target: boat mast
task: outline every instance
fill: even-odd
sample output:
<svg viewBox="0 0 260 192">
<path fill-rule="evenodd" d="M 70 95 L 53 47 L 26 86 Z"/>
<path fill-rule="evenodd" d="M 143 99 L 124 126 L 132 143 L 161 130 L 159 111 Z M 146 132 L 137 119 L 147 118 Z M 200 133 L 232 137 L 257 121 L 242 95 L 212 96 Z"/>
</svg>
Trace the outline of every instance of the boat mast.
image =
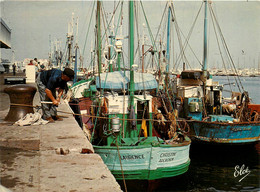
<svg viewBox="0 0 260 192">
<path fill-rule="evenodd" d="M 135 88 L 134 81 L 134 72 L 133 68 L 134 58 L 134 3 L 133 1 L 129 1 L 129 42 L 130 48 L 129 52 L 130 68 L 130 107 L 134 106 L 134 92 Z"/>
<path fill-rule="evenodd" d="M 73 83 L 76 83 L 77 81 L 77 57 L 78 43 L 78 18 L 77 16 L 77 19 L 76 28 L 77 26 L 76 31 L 76 38 L 75 53 L 75 57 L 74 70 L 75 76 L 73 80 Z"/>
<path fill-rule="evenodd" d="M 73 29 L 74 13 L 72 13 L 72 16 L 71 21 L 72 22 L 68 23 L 68 33 L 67 37 L 68 47 L 68 63 L 66 67 L 71 68 L 72 60 L 72 56 L 73 40 L 74 38 L 73 33 Z"/>
<path fill-rule="evenodd" d="M 169 71 L 170 55 L 170 34 L 171 28 L 170 30 L 171 25 L 170 27 L 171 15 L 171 5 L 169 1 L 168 3 L 169 7 L 168 8 L 168 16 L 167 31 L 167 43 L 166 58 L 166 69 L 165 84 L 167 88 L 168 86 L 168 79 Z"/>
<path fill-rule="evenodd" d="M 162 43 L 161 36 L 160 34 L 159 47 L 158 59 L 159 61 L 159 68 L 158 73 L 159 83 L 161 80 L 161 70 L 162 68 L 161 63 L 161 59 L 162 47 Z"/>
<path fill-rule="evenodd" d="M 130 111 L 130 116 L 129 114 L 130 119 L 132 119 L 131 123 L 130 136 L 131 137 L 136 137 L 138 133 L 136 129 L 136 119 L 134 101 L 134 93 L 135 89 L 134 78 L 134 70 L 133 66 L 134 62 L 134 3 L 133 1 L 129 1 L 129 54 L 130 72 L 130 84 L 129 88 L 130 96 L 130 101 L 129 105 Z"/>
<path fill-rule="evenodd" d="M 111 47 L 110 45 L 108 50 L 109 54 L 109 58 L 108 56 L 109 60 L 109 72 L 113 72 L 113 62 L 112 58 L 114 53 L 113 54 L 113 50 L 111 46 L 113 45 L 114 47 L 114 41 L 115 37 L 114 32 L 114 13 L 112 13 L 112 25 L 109 38 L 110 38 L 110 43 Z M 114 8 L 115 10 L 115 6 L 114 4 Z"/>
<path fill-rule="evenodd" d="M 101 27 L 100 16 L 101 6 L 101 2 L 98 0 L 97 3 L 97 13 L 96 17 L 97 27 L 97 51 L 98 67 L 98 72 L 100 75 L 101 71 L 101 47 L 102 49 L 101 45 L 102 47 L 101 42 Z"/>
<path fill-rule="evenodd" d="M 145 41 L 144 28 L 144 24 L 143 27 L 143 35 L 142 42 L 143 40 L 142 45 L 142 73 L 144 73 L 144 53 L 145 55 L 144 51 Z"/>
<path fill-rule="evenodd" d="M 51 65 L 52 55 L 52 47 L 51 43 L 52 45 L 51 39 L 51 35 L 49 35 L 49 49 L 50 47 L 49 54 L 49 62 L 48 67 L 49 69 Z"/>
<path fill-rule="evenodd" d="M 203 82 L 205 82 L 207 77 L 207 0 L 204 0 L 205 4 L 204 22 L 204 44 L 203 59 L 203 65 L 202 69 L 203 73 Z"/>
<path fill-rule="evenodd" d="M 168 75 L 169 71 L 169 62 L 170 56 L 169 58 L 170 53 L 169 55 L 170 51 L 170 29 L 171 13 L 171 6 L 169 1 L 168 5 L 169 3 L 168 13 L 168 17 L 167 32 L 167 44 L 166 59 L 166 63 L 167 61 L 166 66 L 166 75 Z"/>
<path fill-rule="evenodd" d="M 208 74 L 207 69 L 207 0 L 204 0 L 205 4 L 204 21 L 204 42 L 203 55 L 203 59 L 202 74 L 201 79 L 203 83 L 203 103 L 204 109 L 203 116 L 206 117 L 207 115 L 207 111 L 205 109 L 206 93 L 206 88 L 207 72 Z"/>
<path fill-rule="evenodd" d="M 117 56 L 117 65 L 118 69 L 116 70 L 121 71 L 121 63 L 120 65 L 121 61 L 122 45 L 122 42 L 119 40 L 117 40 L 115 44 L 116 46 L 116 51 L 118 55 Z"/>
<path fill-rule="evenodd" d="M 121 6 L 121 16 L 120 21 L 121 19 L 120 24 L 120 38 L 116 38 L 116 50 L 118 55 L 117 56 L 117 63 L 118 71 L 121 71 L 121 60 L 122 48 L 122 44 L 121 40 L 123 35 L 122 32 L 122 28 L 123 28 L 122 24 L 123 18 L 123 10 L 122 12 L 123 6 Z"/>
</svg>

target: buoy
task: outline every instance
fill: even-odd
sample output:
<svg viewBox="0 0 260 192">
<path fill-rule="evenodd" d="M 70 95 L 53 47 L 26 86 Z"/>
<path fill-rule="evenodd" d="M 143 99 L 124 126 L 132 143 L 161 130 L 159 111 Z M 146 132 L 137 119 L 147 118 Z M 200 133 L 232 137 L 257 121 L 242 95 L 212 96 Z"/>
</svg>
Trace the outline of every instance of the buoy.
<svg viewBox="0 0 260 192">
<path fill-rule="evenodd" d="M 119 117 L 116 116 L 112 118 L 112 130 L 115 134 L 116 133 L 120 132 L 120 121 Z"/>
</svg>

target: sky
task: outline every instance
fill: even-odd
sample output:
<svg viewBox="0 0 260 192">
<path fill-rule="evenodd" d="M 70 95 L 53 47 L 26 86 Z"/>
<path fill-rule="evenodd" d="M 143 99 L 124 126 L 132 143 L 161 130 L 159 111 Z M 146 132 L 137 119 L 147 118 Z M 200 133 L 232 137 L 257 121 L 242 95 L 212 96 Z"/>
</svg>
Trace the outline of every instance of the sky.
<svg viewBox="0 0 260 192">
<path fill-rule="evenodd" d="M 38 58 L 43 59 L 48 58 L 48 54 L 50 50 L 50 40 L 53 41 L 57 39 L 62 42 L 62 50 L 65 50 L 66 39 L 66 35 L 68 31 L 68 23 L 71 19 L 73 12 L 75 18 L 79 16 L 78 33 L 78 42 L 81 54 L 84 54 L 84 65 L 89 65 L 91 48 L 94 46 L 94 37 L 95 13 L 90 23 L 91 15 L 94 1 L 26 1 L 0 0 L 0 15 L 12 30 L 11 44 L 12 50 L 1 50 L 1 54 L 2 58 L 12 60 L 12 51 L 16 57 L 13 59 L 22 61 L 26 58 Z M 222 32 L 224 36 L 230 52 L 237 67 L 243 68 L 247 68 L 251 67 L 258 68 L 260 57 L 260 1 L 213 1 L 212 5 Z M 202 1 L 173 1 L 176 17 L 181 33 L 187 37 L 196 16 L 202 4 Z M 191 67 L 196 68 L 200 67 L 197 60 L 202 61 L 203 53 L 203 14 L 204 9 L 202 8 L 196 24 L 190 37 L 189 44 L 196 56 L 195 58 L 191 50 L 186 49 L 187 58 Z M 158 29 L 166 3 L 165 1 L 143 1 L 143 5 L 149 25 L 154 37 Z M 208 59 L 210 67 L 222 67 L 220 53 L 219 55 L 216 39 L 214 36 L 214 29 L 213 25 L 209 23 L 208 27 L 209 53 Z M 146 44 L 151 45 L 148 29 L 140 4 L 137 4 L 138 10 L 136 17 L 138 21 L 137 27 L 139 31 L 139 35 L 146 34 Z M 180 50 L 177 35 L 172 27 L 171 51 L 172 63 L 177 60 Z M 112 11 L 119 1 L 103 1 L 103 6 L 109 20 L 110 20 Z M 123 23 L 122 36 L 127 37 L 128 33 L 127 25 L 128 19 L 127 3 L 124 3 L 123 10 Z M 164 42 L 162 47 L 166 47 L 166 21 L 161 27 L 160 34 Z M 115 18 L 115 25 L 117 24 L 119 12 L 118 8 Z M 123 40 L 124 47 L 128 45 L 127 38 Z M 127 50 L 125 50 L 126 59 L 127 61 Z M 135 62 L 139 62 L 138 57 Z M 147 62 L 149 61 L 147 56 Z"/>
</svg>

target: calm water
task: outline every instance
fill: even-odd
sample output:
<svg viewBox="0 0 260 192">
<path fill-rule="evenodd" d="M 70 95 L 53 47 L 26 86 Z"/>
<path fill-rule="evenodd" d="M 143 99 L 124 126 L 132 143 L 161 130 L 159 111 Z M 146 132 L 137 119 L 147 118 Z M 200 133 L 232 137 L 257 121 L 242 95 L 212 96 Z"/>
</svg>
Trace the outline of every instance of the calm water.
<svg viewBox="0 0 260 192">
<path fill-rule="evenodd" d="M 240 80 L 242 84 L 245 91 L 248 91 L 249 95 L 252 100 L 252 102 L 256 104 L 260 104 L 260 77 L 240 77 Z M 229 76 L 229 82 L 226 76 L 214 76 L 213 79 L 213 81 L 217 81 L 221 84 L 226 84 L 230 82 L 231 83 L 236 83 L 235 78 L 231 76 L 230 78 Z M 233 91 L 238 91 L 237 85 L 233 86 L 232 84 L 231 87 Z M 230 97 L 230 94 L 231 93 L 223 91 L 225 92 L 223 93 L 225 97 Z M 227 86 L 224 86 L 224 90 L 230 90 L 230 86 L 229 85 L 225 85 Z"/>
<path fill-rule="evenodd" d="M 191 164 L 188 172 L 180 176 L 176 177 L 148 182 L 142 181 L 126 181 L 128 191 L 153 191 L 162 192 L 177 191 L 200 192 L 207 191 L 211 192 L 238 191 L 251 192 L 256 191 L 260 191 L 260 145 L 230 146 L 215 146 L 201 145 L 192 143 L 190 152 Z M 260 104 L 260 77 L 242 77 L 241 80 L 245 90 L 249 92 L 249 95 L 252 99 L 254 103 Z M 246 175 L 234 177 L 234 175 L 236 166 L 242 167 L 244 164 L 244 171 L 247 167 L 250 172 L 243 180 L 242 177 Z M 213 81 L 218 81 L 222 84 L 228 83 L 227 77 L 213 77 Z M 225 91 L 224 96 L 226 97 L 230 97 L 229 93 Z M 230 82 L 235 82 L 234 77 L 230 77 Z M 124 188 L 123 182 L 119 182 L 123 190 Z M 234 86 L 232 91 L 237 91 Z M 226 87 L 228 90 L 229 86 Z"/>
</svg>

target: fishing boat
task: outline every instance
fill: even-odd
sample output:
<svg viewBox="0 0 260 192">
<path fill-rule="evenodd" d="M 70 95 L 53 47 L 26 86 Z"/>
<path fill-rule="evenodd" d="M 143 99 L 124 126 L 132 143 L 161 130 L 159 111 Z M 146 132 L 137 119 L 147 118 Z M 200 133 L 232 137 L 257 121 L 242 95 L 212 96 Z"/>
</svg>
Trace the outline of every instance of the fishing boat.
<svg viewBox="0 0 260 192">
<path fill-rule="evenodd" d="M 147 92 L 157 88 L 157 83 L 152 74 L 142 74 L 134 73 L 134 82 L 131 78 L 131 71 L 121 72 L 123 71 L 116 71 L 108 74 L 102 73 L 97 80 L 97 88 L 99 89 L 99 83 L 101 78 L 101 88 L 107 90 L 106 94 L 95 105 L 103 101 L 101 113 L 99 116 L 104 118 L 98 120 L 95 131 L 93 144 L 95 152 L 99 154 L 105 163 L 117 179 L 137 179 L 152 180 L 167 177 L 171 177 L 185 173 L 188 169 L 189 163 L 189 151 L 190 141 L 188 137 L 178 135 L 178 139 L 165 141 L 158 137 L 153 135 L 153 101 L 154 97 L 148 93 L 144 93 L 144 90 Z M 124 90 L 130 82 L 130 87 L 129 94 L 124 94 L 119 90 Z M 135 86 L 135 91 L 131 91 L 131 86 Z M 137 92 L 143 92 L 142 94 L 137 94 Z M 142 81 L 143 77 L 146 81 Z M 117 92 L 112 92 L 112 90 Z"/>
<path fill-rule="evenodd" d="M 207 0 L 205 2 L 204 33 L 204 56 L 203 65 L 201 70 L 183 70 L 180 75 L 178 75 L 174 83 L 174 91 L 176 96 L 179 101 L 179 116 L 188 120 L 191 129 L 190 136 L 195 141 L 206 143 L 223 144 L 242 144 L 258 142 L 260 138 L 260 120 L 259 115 L 260 109 L 260 105 L 250 103 L 249 94 L 245 91 L 241 91 L 243 93 L 233 92 L 230 101 L 224 101 L 222 93 L 223 93 L 224 85 L 220 85 L 218 82 L 214 82 L 210 74 L 207 69 L 207 15 L 208 3 Z M 240 85 L 240 89 L 244 89 L 237 75 L 236 78 L 237 85 Z M 231 60 L 233 66 L 235 66 L 232 59 Z M 210 5 L 210 10 L 213 11 Z"/>
<path fill-rule="evenodd" d="M 79 98 L 80 102 L 79 104 L 85 129 L 94 148 L 95 152 L 99 154 L 109 169 L 118 180 L 151 180 L 177 176 L 183 174 L 188 170 L 190 162 L 189 153 L 191 140 L 179 130 L 175 129 L 174 124 L 176 120 L 172 114 L 172 119 L 165 117 L 161 113 L 161 119 L 155 118 L 155 113 L 158 112 L 157 107 L 158 94 L 157 96 L 158 83 L 153 75 L 149 73 L 139 73 L 135 71 L 134 58 L 134 2 L 129 0 L 129 70 L 121 70 L 120 63 L 120 53 L 122 53 L 122 43 L 119 39 L 116 43 L 118 71 L 102 72 L 101 68 L 101 46 L 100 15 L 100 2 L 97 0 L 97 44 L 98 48 L 97 52 L 98 68 L 98 74 L 89 79 L 78 83 L 71 87 L 75 94 L 79 89 L 84 97 Z M 167 137 L 162 138 L 155 132 L 155 126 L 160 126 L 161 123 L 168 127 L 168 131 L 172 129 Z M 82 85 L 86 87 L 83 90 Z"/>
</svg>

